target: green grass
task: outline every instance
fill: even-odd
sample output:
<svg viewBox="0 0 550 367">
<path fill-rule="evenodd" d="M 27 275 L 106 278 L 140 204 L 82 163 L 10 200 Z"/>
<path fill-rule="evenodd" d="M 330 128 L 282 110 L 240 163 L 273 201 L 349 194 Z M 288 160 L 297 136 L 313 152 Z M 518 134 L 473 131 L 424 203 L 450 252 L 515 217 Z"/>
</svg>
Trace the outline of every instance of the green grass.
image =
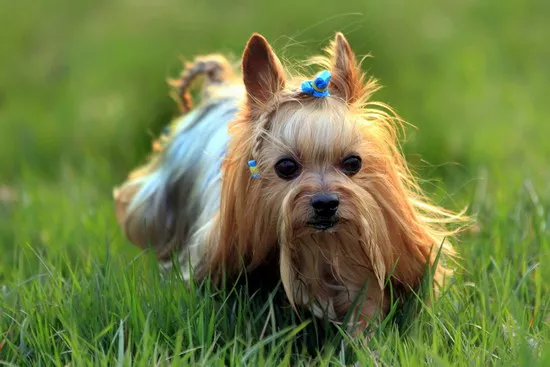
<svg viewBox="0 0 550 367">
<path fill-rule="evenodd" d="M 357 360 L 363 365 L 489 365 L 550 366 L 550 190 L 550 107 L 547 90 L 550 83 L 550 4 L 542 1 L 372 1 L 323 2 L 315 1 L 195 1 L 55 0 L 26 3 L 5 0 L 0 5 L 0 229 L 0 360 L 9 365 L 189 365 L 341 365 Z M 412 166 L 422 177 L 426 189 L 442 204 L 455 210 L 468 205 L 478 224 L 462 236 L 459 248 L 464 268 L 432 308 L 421 307 L 417 316 L 396 317 L 404 306 L 384 322 L 369 345 L 356 341 L 341 349 L 342 332 L 304 314 L 300 321 L 279 299 L 281 293 L 249 294 L 243 287 L 214 291 L 206 283 L 185 288 L 175 274 L 161 278 L 149 254 L 141 254 L 123 238 L 114 218 L 111 190 L 148 152 L 151 137 L 176 113 L 164 80 L 179 73 L 179 57 L 220 50 L 239 55 L 249 34 L 262 31 L 287 60 L 317 52 L 337 30 L 344 31 L 357 53 L 373 55 L 364 66 L 386 87 L 377 95 L 419 129 L 408 128 L 404 149 Z"/>
</svg>

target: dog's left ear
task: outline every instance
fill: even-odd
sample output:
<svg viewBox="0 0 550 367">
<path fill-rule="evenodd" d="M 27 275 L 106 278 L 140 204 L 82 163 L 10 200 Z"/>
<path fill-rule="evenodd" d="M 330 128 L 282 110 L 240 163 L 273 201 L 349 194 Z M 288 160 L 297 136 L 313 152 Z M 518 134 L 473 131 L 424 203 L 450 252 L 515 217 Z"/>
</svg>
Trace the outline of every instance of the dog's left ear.
<svg viewBox="0 0 550 367">
<path fill-rule="evenodd" d="M 363 88 L 363 77 L 358 64 L 356 61 L 355 56 L 347 40 L 342 33 L 338 32 L 330 48 L 332 54 L 331 63 L 331 82 L 329 87 L 330 93 L 340 97 L 349 103 L 355 102 L 361 95 Z"/>
<path fill-rule="evenodd" d="M 285 85 L 285 78 L 283 69 L 281 64 L 271 47 L 265 38 L 259 34 L 253 34 L 248 41 L 244 51 L 242 61 L 243 79 L 247 92 L 249 105 L 253 108 L 261 108 L 268 101 L 272 98 L 275 93 L 283 89 Z"/>
</svg>

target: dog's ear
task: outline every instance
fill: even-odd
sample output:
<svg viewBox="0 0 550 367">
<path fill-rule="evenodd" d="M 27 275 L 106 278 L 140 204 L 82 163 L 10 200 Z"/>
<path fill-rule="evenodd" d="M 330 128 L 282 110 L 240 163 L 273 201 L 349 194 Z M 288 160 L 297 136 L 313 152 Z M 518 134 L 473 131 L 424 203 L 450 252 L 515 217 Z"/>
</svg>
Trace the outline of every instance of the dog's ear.
<svg viewBox="0 0 550 367">
<path fill-rule="evenodd" d="M 363 77 L 358 64 L 356 61 L 355 56 L 348 42 L 342 33 L 338 32 L 335 37 L 330 49 L 332 54 L 331 65 L 331 85 L 329 88 L 331 94 L 339 96 L 347 102 L 352 103 L 360 97 L 363 87 Z"/>
<path fill-rule="evenodd" d="M 285 85 L 285 80 L 284 71 L 280 62 L 267 41 L 263 36 L 254 33 L 248 41 L 243 54 L 242 63 L 243 79 L 248 95 L 248 103 L 253 107 L 262 107 L 277 92 L 283 89 Z"/>
</svg>

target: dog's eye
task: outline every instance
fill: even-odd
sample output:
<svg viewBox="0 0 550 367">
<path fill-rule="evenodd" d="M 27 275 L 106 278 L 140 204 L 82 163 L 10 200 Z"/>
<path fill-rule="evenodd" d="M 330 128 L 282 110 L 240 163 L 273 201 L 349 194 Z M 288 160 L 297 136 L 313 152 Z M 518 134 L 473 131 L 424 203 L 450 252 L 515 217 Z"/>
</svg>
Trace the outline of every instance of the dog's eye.
<svg viewBox="0 0 550 367">
<path fill-rule="evenodd" d="M 292 179 L 298 176 L 300 172 L 300 167 L 298 163 L 294 160 L 290 158 L 285 158 L 278 161 L 275 166 L 275 170 L 278 176 L 283 179 L 288 180 Z"/>
<path fill-rule="evenodd" d="M 362 163 L 361 158 L 357 156 L 350 156 L 343 160 L 341 165 L 343 170 L 345 174 L 350 176 L 355 174 L 361 169 Z"/>
</svg>

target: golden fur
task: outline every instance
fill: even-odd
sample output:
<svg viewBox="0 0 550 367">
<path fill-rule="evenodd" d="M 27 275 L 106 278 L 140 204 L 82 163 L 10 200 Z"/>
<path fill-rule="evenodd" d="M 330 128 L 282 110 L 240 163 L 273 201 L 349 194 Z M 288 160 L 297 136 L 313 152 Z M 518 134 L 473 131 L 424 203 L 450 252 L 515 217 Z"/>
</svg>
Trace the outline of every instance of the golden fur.
<svg viewBox="0 0 550 367">
<path fill-rule="evenodd" d="M 450 259 L 454 253 L 448 239 L 457 233 L 447 225 L 462 221 L 463 217 L 433 205 L 419 188 L 400 151 L 397 136 L 400 121 L 388 106 L 371 101 L 371 96 L 378 88 L 376 81 L 364 75 L 345 37 L 338 33 L 327 49 L 327 55 L 313 58 L 309 64 L 331 70 L 330 97 L 316 98 L 300 92 L 299 83 L 312 77 L 297 75 L 290 77 L 264 37 L 254 34 L 247 43 L 242 58 L 242 80 L 233 73 L 225 59 L 214 56 L 224 72 L 217 70 L 218 80 L 207 77 L 205 98 L 211 98 L 212 90 L 224 91 L 244 86 L 245 94 L 239 111 L 229 127 L 230 142 L 222 167 L 221 201 L 218 212 L 211 218 L 206 218 L 197 233 L 183 235 L 176 229 L 170 234 L 164 233 L 162 224 L 143 226 L 139 218 L 155 216 L 160 208 L 129 204 L 139 185 L 137 178 L 157 169 L 162 158 L 153 157 L 148 165 L 133 173 L 125 184 L 115 192 L 118 219 L 130 240 L 144 248 L 149 243 L 157 250 L 160 260 L 189 246 L 182 238 L 189 238 L 198 251 L 193 262 L 195 276 L 200 279 L 210 276 L 216 281 L 233 277 L 243 269 L 251 271 L 267 260 L 273 251 L 279 254 L 280 277 L 289 301 L 292 305 L 309 307 L 319 316 L 326 314 L 334 321 L 341 321 L 364 286 L 368 287 L 366 299 L 355 311 L 360 329 L 386 312 L 389 304 L 387 278 L 397 287 L 406 290 L 418 286 L 427 263 L 433 263 L 438 252 Z M 339 224 L 327 230 L 319 230 L 306 226 L 311 212 L 310 199 L 316 192 L 336 192 L 340 198 Z M 291 156 L 303 167 L 299 177 L 289 181 L 280 179 L 272 169 L 279 158 Z M 341 172 L 340 161 L 351 153 L 361 156 L 363 164 L 360 172 L 350 177 Z M 259 180 L 252 179 L 247 164 L 250 159 L 256 159 L 262 176 Z M 438 262 L 435 272 L 437 283 L 441 284 L 450 271 Z M 185 111 L 191 109 L 188 94 L 182 100 Z M 186 226 L 180 218 L 175 226 Z"/>
</svg>

